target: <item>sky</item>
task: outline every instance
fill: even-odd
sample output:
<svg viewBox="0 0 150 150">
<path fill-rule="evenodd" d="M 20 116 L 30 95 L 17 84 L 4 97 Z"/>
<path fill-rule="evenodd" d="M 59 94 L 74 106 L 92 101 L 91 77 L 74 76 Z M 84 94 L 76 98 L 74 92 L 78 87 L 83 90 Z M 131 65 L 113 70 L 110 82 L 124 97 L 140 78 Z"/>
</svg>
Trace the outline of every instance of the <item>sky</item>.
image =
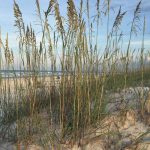
<svg viewBox="0 0 150 150">
<path fill-rule="evenodd" d="M 2 33 L 2 39 L 5 39 L 7 32 L 9 33 L 9 44 L 11 48 L 15 51 L 17 51 L 17 36 L 16 29 L 14 26 L 13 5 L 13 0 L 0 0 L 0 25 Z M 127 45 L 129 36 L 131 21 L 133 17 L 133 13 L 139 0 L 111 0 L 111 10 L 110 21 L 112 24 L 114 20 L 121 5 L 123 11 L 127 11 L 126 15 L 124 18 L 121 28 L 124 34 L 124 49 Z M 32 23 L 32 24 L 36 30 L 37 35 L 38 34 L 40 30 L 38 26 L 36 24 L 37 19 L 36 14 L 35 16 L 36 12 L 35 0 L 16 0 L 23 14 L 23 17 L 26 24 L 28 24 Z M 149 49 L 150 47 L 150 0 L 142 0 L 142 4 L 141 23 L 141 29 L 143 25 L 144 24 L 142 24 L 144 16 L 146 17 L 146 25 L 145 44 L 145 48 Z M 106 40 L 106 18 L 102 18 L 103 22 L 101 23 L 99 37 L 98 37 L 100 45 L 103 49 L 103 44 Z M 139 36 L 134 36 L 132 42 L 132 46 L 133 48 L 137 48 L 141 46 L 142 33 L 140 31 L 138 35 Z M 66 16 L 66 4 L 67 0 L 58 0 L 58 1 L 60 5 L 60 11 L 62 16 Z M 90 7 L 91 17 L 96 13 L 95 4 L 96 4 L 96 0 L 89 0 L 90 2 Z M 40 2 L 41 8 L 44 12 L 46 10 L 48 6 L 49 0 L 39 0 Z M 81 0 L 74 0 L 78 10 L 78 8 L 80 1 Z M 50 24 L 54 24 L 54 19 L 50 20 Z M 86 2 L 85 0 L 82 1 Z"/>
</svg>

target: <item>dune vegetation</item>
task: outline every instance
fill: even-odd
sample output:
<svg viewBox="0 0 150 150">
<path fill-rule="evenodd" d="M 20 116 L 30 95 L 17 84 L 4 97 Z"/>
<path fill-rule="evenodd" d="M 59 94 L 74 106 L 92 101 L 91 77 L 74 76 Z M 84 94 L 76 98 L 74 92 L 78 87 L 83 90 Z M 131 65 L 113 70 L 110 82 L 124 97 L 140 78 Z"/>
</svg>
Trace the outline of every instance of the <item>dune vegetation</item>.
<svg viewBox="0 0 150 150">
<path fill-rule="evenodd" d="M 145 55 L 149 55 L 149 50 L 145 48 L 144 42 L 145 38 L 146 18 L 141 18 L 141 0 L 137 5 L 133 14 L 128 42 L 126 49 L 122 49 L 123 35 L 121 27 L 126 11 L 122 11 L 121 6 L 112 24 L 110 24 L 110 12 L 111 2 L 107 0 L 103 3 L 103 11 L 100 7 L 100 0 L 95 4 L 96 15 L 91 18 L 89 0 L 80 0 L 78 9 L 73 0 L 68 0 L 67 5 L 67 12 L 66 16 L 61 16 L 58 0 L 50 0 L 47 10 L 41 10 L 40 1 L 36 0 L 35 7 L 40 32 L 40 43 L 37 39 L 37 35 L 34 30 L 32 24 L 25 24 L 23 15 L 19 6 L 15 0 L 13 5 L 15 23 L 13 27 L 17 30 L 18 42 L 18 52 L 20 61 L 19 70 L 20 75 L 16 75 L 16 69 L 14 63 L 16 58 L 13 51 L 9 45 L 9 32 L 5 40 L 1 38 L 0 32 L 0 70 L 11 70 L 14 76 L 13 78 L 0 76 L 0 140 L 4 142 L 10 142 L 15 143 L 17 149 L 20 150 L 22 146 L 27 147 L 32 144 L 38 145 L 45 149 L 62 149 L 63 145 L 74 145 L 75 143 L 82 144 L 85 138 L 90 137 L 91 134 L 90 129 L 97 129 L 103 131 L 103 127 L 104 120 L 109 120 L 108 117 L 112 116 L 113 112 L 108 111 L 108 107 L 112 101 L 111 95 L 125 91 L 121 97 L 119 105 L 120 107 L 115 114 L 123 118 L 129 112 L 137 112 L 138 119 L 142 122 L 150 114 L 150 102 L 147 101 L 148 96 L 148 92 L 145 92 L 145 88 L 150 89 L 150 62 L 145 62 Z M 106 29 L 107 27 L 106 44 L 104 49 L 99 49 L 99 39 L 102 19 L 101 15 L 107 18 Z M 140 91 L 136 95 L 137 101 L 136 106 L 124 105 L 128 93 L 128 89 L 135 89 L 140 86 Z M 139 25 L 142 33 L 141 46 L 140 50 L 132 50 L 132 38 L 138 34 L 139 30 Z M 106 137 L 106 145 L 110 145 L 109 140 L 117 133 L 103 132 L 96 137 Z M 48 75 L 40 74 L 41 70 L 50 70 L 52 74 Z M 140 135 L 129 147 L 140 141 Z M 135 59 L 138 60 L 138 67 L 133 66 Z M 55 22 L 55 26 L 51 26 L 51 17 Z M 143 135 L 150 133 L 148 129 Z M 105 146 L 106 150 L 111 149 Z M 114 147 L 114 150 L 120 149 Z"/>
</svg>

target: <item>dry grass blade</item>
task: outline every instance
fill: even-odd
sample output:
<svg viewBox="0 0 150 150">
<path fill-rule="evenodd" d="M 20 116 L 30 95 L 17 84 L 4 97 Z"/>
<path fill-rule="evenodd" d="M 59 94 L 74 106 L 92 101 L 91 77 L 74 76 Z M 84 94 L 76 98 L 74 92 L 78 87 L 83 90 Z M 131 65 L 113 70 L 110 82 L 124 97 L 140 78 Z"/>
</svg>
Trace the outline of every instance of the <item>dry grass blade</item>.
<svg viewBox="0 0 150 150">
<path fill-rule="evenodd" d="M 127 13 L 125 12 L 121 13 L 121 5 L 120 8 L 116 17 L 115 21 L 113 25 L 113 27 L 115 30 L 115 31 L 119 30 L 119 27 L 125 14 Z"/>
<path fill-rule="evenodd" d="M 46 19 L 47 17 L 50 13 L 51 13 L 52 9 L 54 6 L 56 2 L 56 0 L 50 0 L 48 8 L 46 12 L 45 13 Z"/>
<path fill-rule="evenodd" d="M 36 1 L 37 10 L 38 14 L 42 14 L 41 13 L 40 7 L 39 0 L 36 0 Z"/>
<path fill-rule="evenodd" d="M 132 31 L 136 36 L 139 29 L 140 30 L 141 30 L 139 24 L 140 24 L 140 20 L 141 8 L 142 1 L 140 1 L 136 7 L 135 11 L 134 12 L 134 19 L 133 24 Z"/>
<path fill-rule="evenodd" d="M 22 14 L 18 5 L 15 0 L 14 1 L 14 15 L 16 19 L 15 22 L 15 26 L 19 29 L 23 29 L 24 31 L 24 25 L 23 21 Z"/>
<path fill-rule="evenodd" d="M 77 30 L 78 24 L 78 17 L 77 13 L 73 0 L 68 0 L 67 5 L 68 3 L 67 11 L 69 12 L 67 13 L 68 17 L 69 27 L 74 28 L 72 29 Z"/>
<path fill-rule="evenodd" d="M 54 7 L 55 15 L 56 23 L 58 31 L 63 35 L 64 31 L 63 23 L 62 20 L 59 9 L 59 5 L 58 2 L 56 2 Z"/>
</svg>

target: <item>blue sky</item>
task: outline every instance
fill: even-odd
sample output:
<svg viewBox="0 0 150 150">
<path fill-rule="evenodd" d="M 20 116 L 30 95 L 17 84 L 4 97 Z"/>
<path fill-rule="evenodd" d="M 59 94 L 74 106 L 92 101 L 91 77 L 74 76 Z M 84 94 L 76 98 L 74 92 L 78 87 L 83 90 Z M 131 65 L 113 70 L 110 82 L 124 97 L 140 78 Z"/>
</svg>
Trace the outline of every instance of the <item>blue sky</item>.
<svg viewBox="0 0 150 150">
<path fill-rule="evenodd" d="M 7 31 L 9 33 L 9 37 L 10 45 L 14 50 L 17 49 L 16 33 L 15 32 L 16 30 L 14 26 L 13 5 L 13 0 L 0 0 L 0 25 L 2 32 L 2 36 L 3 40 L 6 36 Z M 116 15 L 120 6 L 122 6 L 122 10 L 124 11 L 128 11 L 124 19 L 121 29 L 125 35 L 124 36 L 124 48 L 126 47 L 128 40 L 130 25 L 133 16 L 133 12 L 139 0 L 112 0 L 111 5 L 111 11 L 110 22 L 113 22 Z M 18 3 L 23 14 L 23 17 L 26 24 L 32 23 L 33 24 L 35 28 L 37 33 L 38 33 L 40 29 L 35 25 L 35 20 L 36 22 L 37 18 L 35 14 L 36 7 L 35 6 L 35 0 L 16 0 L 17 4 Z M 141 20 L 143 20 L 143 17 L 146 16 L 146 24 L 147 28 L 146 29 L 145 42 L 145 46 L 148 50 L 150 47 L 150 0 L 143 0 L 142 3 L 142 7 Z M 106 20 L 107 19 L 103 18 L 103 24 L 102 22 L 100 28 L 99 39 L 100 45 L 104 45 L 103 43 L 105 42 L 106 36 Z M 137 37 L 133 37 L 132 46 L 133 48 L 137 48 L 141 46 L 141 32 Z M 58 0 L 60 7 L 62 16 L 66 15 L 66 1 L 68 0 Z M 96 0 L 89 0 L 90 2 L 90 6 L 91 16 L 95 14 L 96 13 L 95 8 Z M 41 5 L 41 8 L 43 11 L 46 10 L 49 2 L 49 0 L 39 0 Z M 78 0 L 74 0 L 77 6 L 78 6 L 80 1 Z M 50 24 L 54 24 L 53 20 L 50 20 Z M 141 23 L 141 27 L 142 29 L 142 25 Z"/>
</svg>

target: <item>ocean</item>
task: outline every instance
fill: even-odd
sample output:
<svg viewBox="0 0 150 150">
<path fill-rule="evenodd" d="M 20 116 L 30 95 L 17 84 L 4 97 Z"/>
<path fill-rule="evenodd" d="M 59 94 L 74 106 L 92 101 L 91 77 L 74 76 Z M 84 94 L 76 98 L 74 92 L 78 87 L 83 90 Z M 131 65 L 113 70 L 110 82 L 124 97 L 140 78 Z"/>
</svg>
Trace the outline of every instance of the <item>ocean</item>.
<svg viewBox="0 0 150 150">
<path fill-rule="evenodd" d="M 52 71 L 47 70 L 37 71 L 31 71 L 27 70 L 29 71 L 25 70 L 0 70 L 0 77 L 3 78 L 14 78 L 19 77 L 17 78 L 31 76 L 35 75 L 40 76 L 51 76 L 52 75 Z M 60 71 L 57 71 L 53 72 L 53 75 L 59 76 L 63 73 Z"/>
</svg>

